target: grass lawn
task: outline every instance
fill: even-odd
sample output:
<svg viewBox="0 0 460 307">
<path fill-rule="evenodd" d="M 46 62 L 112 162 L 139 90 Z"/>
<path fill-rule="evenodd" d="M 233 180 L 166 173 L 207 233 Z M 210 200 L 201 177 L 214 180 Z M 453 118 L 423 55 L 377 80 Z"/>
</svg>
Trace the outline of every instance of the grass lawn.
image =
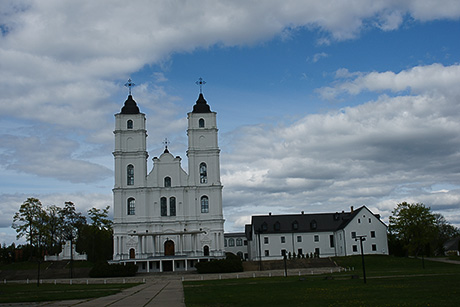
<svg viewBox="0 0 460 307">
<path fill-rule="evenodd" d="M 83 285 L 41 284 L 38 288 L 36 284 L 0 284 L 0 303 L 30 302 L 53 301 L 60 300 L 81 299 L 92 298 L 110 295 L 117 293 L 124 289 L 137 285 L 138 284 L 101 284 Z"/>
<path fill-rule="evenodd" d="M 420 259 L 398 258 L 387 256 L 365 256 L 367 284 L 364 284 L 362 279 L 351 279 L 350 273 L 357 274 L 362 278 L 361 267 L 361 257 L 334 258 L 338 264 L 347 267 L 355 267 L 355 271 L 333 274 L 333 279 L 325 279 L 326 275 L 318 276 L 302 276 L 264 278 L 184 282 L 185 300 L 187 307 L 200 306 L 349 306 L 458 306 L 460 299 L 460 265 L 456 265 L 426 261 L 424 270 Z"/>
</svg>

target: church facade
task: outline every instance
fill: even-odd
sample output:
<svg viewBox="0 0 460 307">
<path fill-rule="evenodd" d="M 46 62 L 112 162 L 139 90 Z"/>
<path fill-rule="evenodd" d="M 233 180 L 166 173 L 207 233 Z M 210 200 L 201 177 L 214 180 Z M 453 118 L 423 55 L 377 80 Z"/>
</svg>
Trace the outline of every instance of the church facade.
<svg viewBox="0 0 460 307">
<path fill-rule="evenodd" d="M 146 117 L 140 110 L 130 93 L 121 110 L 115 117 L 115 149 L 113 153 L 115 162 L 115 183 L 113 191 L 114 211 L 114 245 L 113 262 L 125 263 L 130 262 L 137 264 L 141 272 L 185 271 L 194 269 L 194 264 L 200 261 L 224 257 L 224 223 L 222 205 L 222 186 L 220 176 L 220 168 L 216 112 L 212 112 L 201 92 L 192 111 L 188 113 L 188 148 L 187 152 L 188 162 L 188 173 L 181 167 L 181 158 L 170 153 L 166 145 L 163 153 L 158 157 L 153 157 L 153 170 L 147 171 L 147 143 Z"/>
</svg>

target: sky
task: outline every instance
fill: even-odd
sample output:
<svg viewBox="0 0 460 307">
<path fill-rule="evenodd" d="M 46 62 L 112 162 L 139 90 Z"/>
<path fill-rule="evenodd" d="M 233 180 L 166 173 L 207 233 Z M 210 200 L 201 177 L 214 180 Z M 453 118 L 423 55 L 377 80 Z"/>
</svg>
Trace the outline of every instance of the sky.
<svg viewBox="0 0 460 307">
<path fill-rule="evenodd" d="M 135 84 L 131 91 L 141 111 L 147 115 L 148 151 L 151 158 L 163 152 L 163 140 L 168 137 L 170 153 L 183 157 L 182 166 L 187 171 L 187 112 L 191 111 L 199 93 L 198 78 L 204 78 L 203 94 L 218 118 L 225 227 L 226 232 L 241 232 L 254 214 L 272 214 L 335 212 L 365 205 L 385 221 L 399 202 L 423 203 L 458 227 L 460 222 L 460 7 L 457 0 L 359 0 L 289 1 L 221 0 L 123 1 L 1 0 L 0 8 L 0 244 L 20 242 L 11 226 L 14 214 L 28 197 L 37 197 L 46 207 L 72 201 L 80 212 L 112 205 L 114 129 L 114 114 L 119 113 L 128 93 L 125 84 L 130 77 Z M 153 166 L 149 157 L 149 172 Z"/>
</svg>

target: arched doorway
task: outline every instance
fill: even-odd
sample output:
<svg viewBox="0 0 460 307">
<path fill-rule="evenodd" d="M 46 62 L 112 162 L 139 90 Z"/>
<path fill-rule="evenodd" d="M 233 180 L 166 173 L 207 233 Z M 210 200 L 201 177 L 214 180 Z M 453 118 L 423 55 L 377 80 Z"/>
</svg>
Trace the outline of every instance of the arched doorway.
<svg viewBox="0 0 460 307">
<path fill-rule="evenodd" d="M 205 256 L 209 256 L 209 246 L 205 245 L 203 248 L 204 257 Z"/>
<path fill-rule="evenodd" d="M 135 259 L 135 249 L 133 248 L 132 247 L 129 251 L 129 258 L 131 259 Z"/>
<path fill-rule="evenodd" d="M 174 242 L 171 240 L 166 240 L 164 244 L 164 255 L 167 256 L 174 256 L 175 254 L 175 249 Z"/>
</svg>

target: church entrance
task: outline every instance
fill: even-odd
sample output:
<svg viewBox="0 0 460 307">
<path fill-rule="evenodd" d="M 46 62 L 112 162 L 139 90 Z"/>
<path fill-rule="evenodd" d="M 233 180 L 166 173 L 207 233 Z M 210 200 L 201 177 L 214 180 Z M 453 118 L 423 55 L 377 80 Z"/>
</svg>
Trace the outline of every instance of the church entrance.
<svg viewBox="0 0 460 307">
<path fill-rule="evenodd" d="M 209 256 L 209 246 L 205 245 L 203 249 L 204 255 L 205 256 Z"/>
<path fill-rule="evenodd" d="M 174 242 L 171 240 L 167 240 L 164 244 L 164 255 L 167 256 L 174 256 L 175 254 L 175 249 Z"/>
<path fill-rule="evenodd" d="M 163 268 L 163 272 L 169 272 L 173 271 L 173 264 L 172 260 L 168 261 L 164 261 L 162 262 Z"/>
<path fill-rule="evenodd" d="M 129 252 L 129 255 L 130 259 L 135 259 L 135 249 L 133 248 L 131 248 Z"/>
</svg>

